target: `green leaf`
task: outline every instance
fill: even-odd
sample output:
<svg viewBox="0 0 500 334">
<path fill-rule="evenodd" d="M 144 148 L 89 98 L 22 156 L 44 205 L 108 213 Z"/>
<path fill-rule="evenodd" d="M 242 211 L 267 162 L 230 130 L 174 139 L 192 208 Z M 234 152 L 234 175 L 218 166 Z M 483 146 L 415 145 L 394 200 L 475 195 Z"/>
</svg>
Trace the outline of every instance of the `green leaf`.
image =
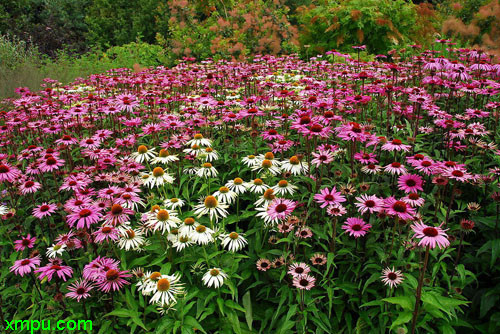
<svg viewBox="0 0 500 334">
<path fill-rule="evenodd" d="M 218 297 L 217 300 L 216 300 L 219 307 L 219 309 L 224 317 L 225 314 L 224 311 L 224 300 L 222 298 Z"/>
<path fill-rule="evenodd" d="M 245 309 L 235 302 L 232 300 L 229 299 L 225 300 L 225 305 L 226 305 L 231 308 L 242 312 L 245 313 Z"/>
<path fill-rule="evenodd" d="M 252 330 L 252 324 L 253 320 L 252 307 L 250 291 L 249 291 L 243 296 L 242 301 L 245 311 L 245 316 L 247 324 L 250 330 Z"/>
<path fill-rule="evenodd" d="M 195 318 L 191 316 L 186 316 L 184 320 L 184 323 L 193 327 L 193 329 L 195 329 L 201 331 L 201 332 L 206 333 L 206 332 L 201 325 Z"/>
<path fill-rule="evenodd" d="M 495 265 L 496 260 L 500 255 L 500 239 L 496 239 L 491 241 L 492 245 L 492 255 L 490 263 L 490 267 L 493 267 L 494 263 Z"/>
<path fill-rule="evenodd" d="M 238 334 L 242 333 L 239 320 L 235 312 L 233 311 L 231 311 L 227 313 L 227 316 L 232 326 L 235 333 Z"/>
<path fill-rule="evenodd" d="M 415 297 L 413 296 L 399 296 L 395 297 L 385 298 L 381 300 L 390 303 L 399 305 L 405 310 L 413 310 L 415 303 Z"/>
<path fill-rule="evenodd" d="M 393 322 L 390 328 L 390 330 L 392 330 L 397 326 L 399 326 L 408 322 L 411 320 L 413 315 L 412 312 L 408 311 L 407 311 L 399 314 L 398 318 Z"/>
</svg>

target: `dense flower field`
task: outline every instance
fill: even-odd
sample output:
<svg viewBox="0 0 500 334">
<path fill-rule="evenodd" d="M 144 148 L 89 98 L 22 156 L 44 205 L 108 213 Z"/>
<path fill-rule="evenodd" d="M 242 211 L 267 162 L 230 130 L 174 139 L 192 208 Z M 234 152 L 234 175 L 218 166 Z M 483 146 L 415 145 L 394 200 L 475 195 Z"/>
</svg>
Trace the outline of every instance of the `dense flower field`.
<svg viewBox="0 0 500 334">
<path fill-rule="evenodd" d="M 94 333 L 388 333 L 454 333 L 457 329 L 494 333 L 500 317 L 497 302 L 500 247 L 498 228 L 500 198 L 498 137 L 500 70 L 485 53 L 468 50 L 422 51 L 415 49 L 393 62 L 362 62 L 334 51 L 306 62 L 294 57 L 258 56 L 248 63 L 185 60 L 175 67 L 134 71 L 120 69 L 82 79 L 65 88 L 48 78 L 45 90 L 34 92 L 19 87 L 19 98 L 3 101 L 0 155 L 2 284 L 0 313 L 3 323 L 12 319 L 92 319 Z"/>
</svg>

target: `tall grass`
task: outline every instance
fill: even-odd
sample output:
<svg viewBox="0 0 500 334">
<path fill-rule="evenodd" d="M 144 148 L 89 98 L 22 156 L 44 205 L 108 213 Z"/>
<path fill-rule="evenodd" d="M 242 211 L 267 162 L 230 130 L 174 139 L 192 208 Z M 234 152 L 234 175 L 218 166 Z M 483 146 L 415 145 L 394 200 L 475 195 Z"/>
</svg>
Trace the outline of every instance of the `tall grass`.
<svg viewBox="0 0 500 334">
<path fill-rule="evenodd" d="M 0 35 L 0 99 L 15 96 L 15 87 L 27 87 L 33 90 L 39 90 L 44 82 L 43 79 L 48 78 L 57 80 L 63 84 L 69 83 L 80 77 L 84 77 L 94 73 L 101 73 L 113 68 L 127 67 L 132 68 L 135 63 L 145 66 L 155 66 L 167 63 L 164 52 L 160 46 L 137 42 L 132 43 L 122 46 L 110 48 L 104 52 L 99 50 L 76 56 L 63 51 L 59 52 L 55 58 L 49 58 L 40 54 L 32 44 L 13 37 Z"/>
</svg>

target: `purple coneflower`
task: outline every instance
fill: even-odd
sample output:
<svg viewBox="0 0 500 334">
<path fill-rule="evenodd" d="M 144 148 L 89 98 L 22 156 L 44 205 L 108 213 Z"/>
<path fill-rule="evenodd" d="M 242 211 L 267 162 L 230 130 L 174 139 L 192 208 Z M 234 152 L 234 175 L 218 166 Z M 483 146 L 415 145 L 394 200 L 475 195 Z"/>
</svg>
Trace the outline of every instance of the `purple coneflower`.
<svg viewBox="0 0 500 334">
<path fill-rule="evenodd" d="M 446 230 L 441 229 L 441 225 L 438 227 L 434 227 L 426 225 L 422 223 L 417 223 L 412 226 L 412 228 L 415 234 L 414 237 L 421 239 L 418 245 L 423 247 L 429 246 L 432 250 L 437 246 L 440 248 L 444 248 L 449 247 L 450 243 L 445 232 Z"/>
<path fill-rule="evenodd" d="M 29 234 L 25 237 L 20 238 L 22 239 L 16 240 L 14 242 L 14 249 L 19 252 L 22 251 L 27 248 L 33 248 L 36 240 L 36 237 L 31 237 L 31 235 Z"/>
<path fill-rule="evenodd" d="M 269 205 L 266 211 L 269 216 L 272 220 L 282 220 L 287 218 L 293 211 L 296 207 L 296 202 L 288 199 L 276 198 Z"/>
<path fill-rule="evenodd" d="M 71 292 L 67 292 L 65 296 L 73 299 L 77 299 L 79 303 L 81 299 L 85 299 L 89 297 L 90 297 L 89 291 L 93 289 L 93 287 L 92 283 L 84 279 L 80 279 L 82 280 L 77 280 L 67 287 L 67 289 Z"/>
<path fill-rule="evenodd" d="M 345 223 L 342 227 L 350 236 L 354 236 L 356 238 L 360 238 L 358 237 L 364 236 L 371 227 L 371 225 L 366 223 L 362 219 L 353 217 L 347 218 Z"/>
<path fill-rule="evenodd" d="M 51 214 L 55 212 L 57 208 L 57 205 L 50 203 L 50 204 L 45 202 L 40 205 L 34 208 L 33 210 L 33 214 L 36 218 L 41 219 L 46 216 L 51 216 Z"/>
<path fill-rule="evenodd" d="M 402 282 L 404 278 L 403 274 L 399 270 L 397 271 L 394 270 L 394 266 L 392 269 L 388 267 L 382 271 L 382 275 L 381 278 L 385 285 L 389 285 L 390 287 L 391 288 L 396 287 Z"/>
<path fill-rule="evenodd" d="M 327 188 L 322 189 L 319 194 L 314 195 L 314 200 L 315 198 L 316 202 L 321 204 L 320 208 L 324 208 L 330 205 L 333 205 L 341 203 L 346 201 L 345 197 L 341 195 L 341 192 L 336 191 L 336 187 L 335 186 L 330 190 Z"/>
<path fill-rule="evenodd" d="M 317 280 L 313 277 L 307 274 L 302 274 L 304 275 L 298 275 L 293 277 L 293 285 L 299 289 L 302 289 L 309 290 L 315 286 L 315 281 Z"/>
<path fill-rule="evenodd" d="M 123 278 L 125 278 L 133 276 L 127 272 L 129 271 L 120 271 L 116 269 L 109 269 L 104 273 L 98 276 L 96 280 L 97 287 L 104 292 L 108 292 L 111 290 L 115 291 L 120 289 L 124 285 L 131 283 L 127 281 Z"/>
<path fill-rule="evenodd" d="M 311 271 L 310 267 L 306 264 L 302 262 L 298 263 L 294 263 L 292 264 L 288 267 L 288 271 L 287 273 L 295 277 L 300 275 L 307 274 Z"/>
<path fill-rule="evenodd" d="M 423 182 L 422 178 L 418 175 L 412 174 L 407 174 L 400 176 L 398 179 L 398 188 L 406 193 L 412 193 L 423 190 L 422 186 Z"/>
<path fill-rule="evenodd" d="M 32 272 L 33 269 L 37 269 L 35 268 L 40 265 L 40 262 L 41 258 L 38 254 L 37 256 L 30 258 L 21 259 L 16 261 L 12 267 L 10 267 L 10 272 L 14 272 L 15 275 L 20 275 L 21 277 Z"/>
</svg>

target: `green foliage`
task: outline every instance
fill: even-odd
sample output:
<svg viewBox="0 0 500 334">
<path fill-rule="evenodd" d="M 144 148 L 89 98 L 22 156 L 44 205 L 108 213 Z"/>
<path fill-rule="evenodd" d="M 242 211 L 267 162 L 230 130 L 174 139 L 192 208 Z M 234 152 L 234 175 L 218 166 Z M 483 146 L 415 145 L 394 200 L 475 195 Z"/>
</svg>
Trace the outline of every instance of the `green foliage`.
<svg viewBox="0 0 500 334">
<path fill-rule="evenodd" d="M 164 15 L 164 13 L 158 11 L 159 0 L 93 0 L 86 13 L 85 22 L 88 26 L 89 31 L 86 37 L 89 43 L 103 47 L 107 47 L 125 44 L 132 42 L 139 38 L 150 43 L 154 43 L 156 32 L 166 33 L 164 26 L 157 26 L 156 19 L 159 15 Z"/>
<path fill-rule="evenodd" d="M 379 53 L 386 52 L 393 47 L 400 44 L 411 42 L 408 36 L 413 32 L 417 19 L 415 5 L 402 0 L 351 0 L 349 1 L 330 1 L 312 8 L 301 8 L 299 12 L 300 32 L 300 40 L 302 45 L 311 45 L 312 49 L 318 52 L 323 52 L 333 48 L 348 51 L 352 45 L 365 44 L 371 53 Z"/>
</svg>

